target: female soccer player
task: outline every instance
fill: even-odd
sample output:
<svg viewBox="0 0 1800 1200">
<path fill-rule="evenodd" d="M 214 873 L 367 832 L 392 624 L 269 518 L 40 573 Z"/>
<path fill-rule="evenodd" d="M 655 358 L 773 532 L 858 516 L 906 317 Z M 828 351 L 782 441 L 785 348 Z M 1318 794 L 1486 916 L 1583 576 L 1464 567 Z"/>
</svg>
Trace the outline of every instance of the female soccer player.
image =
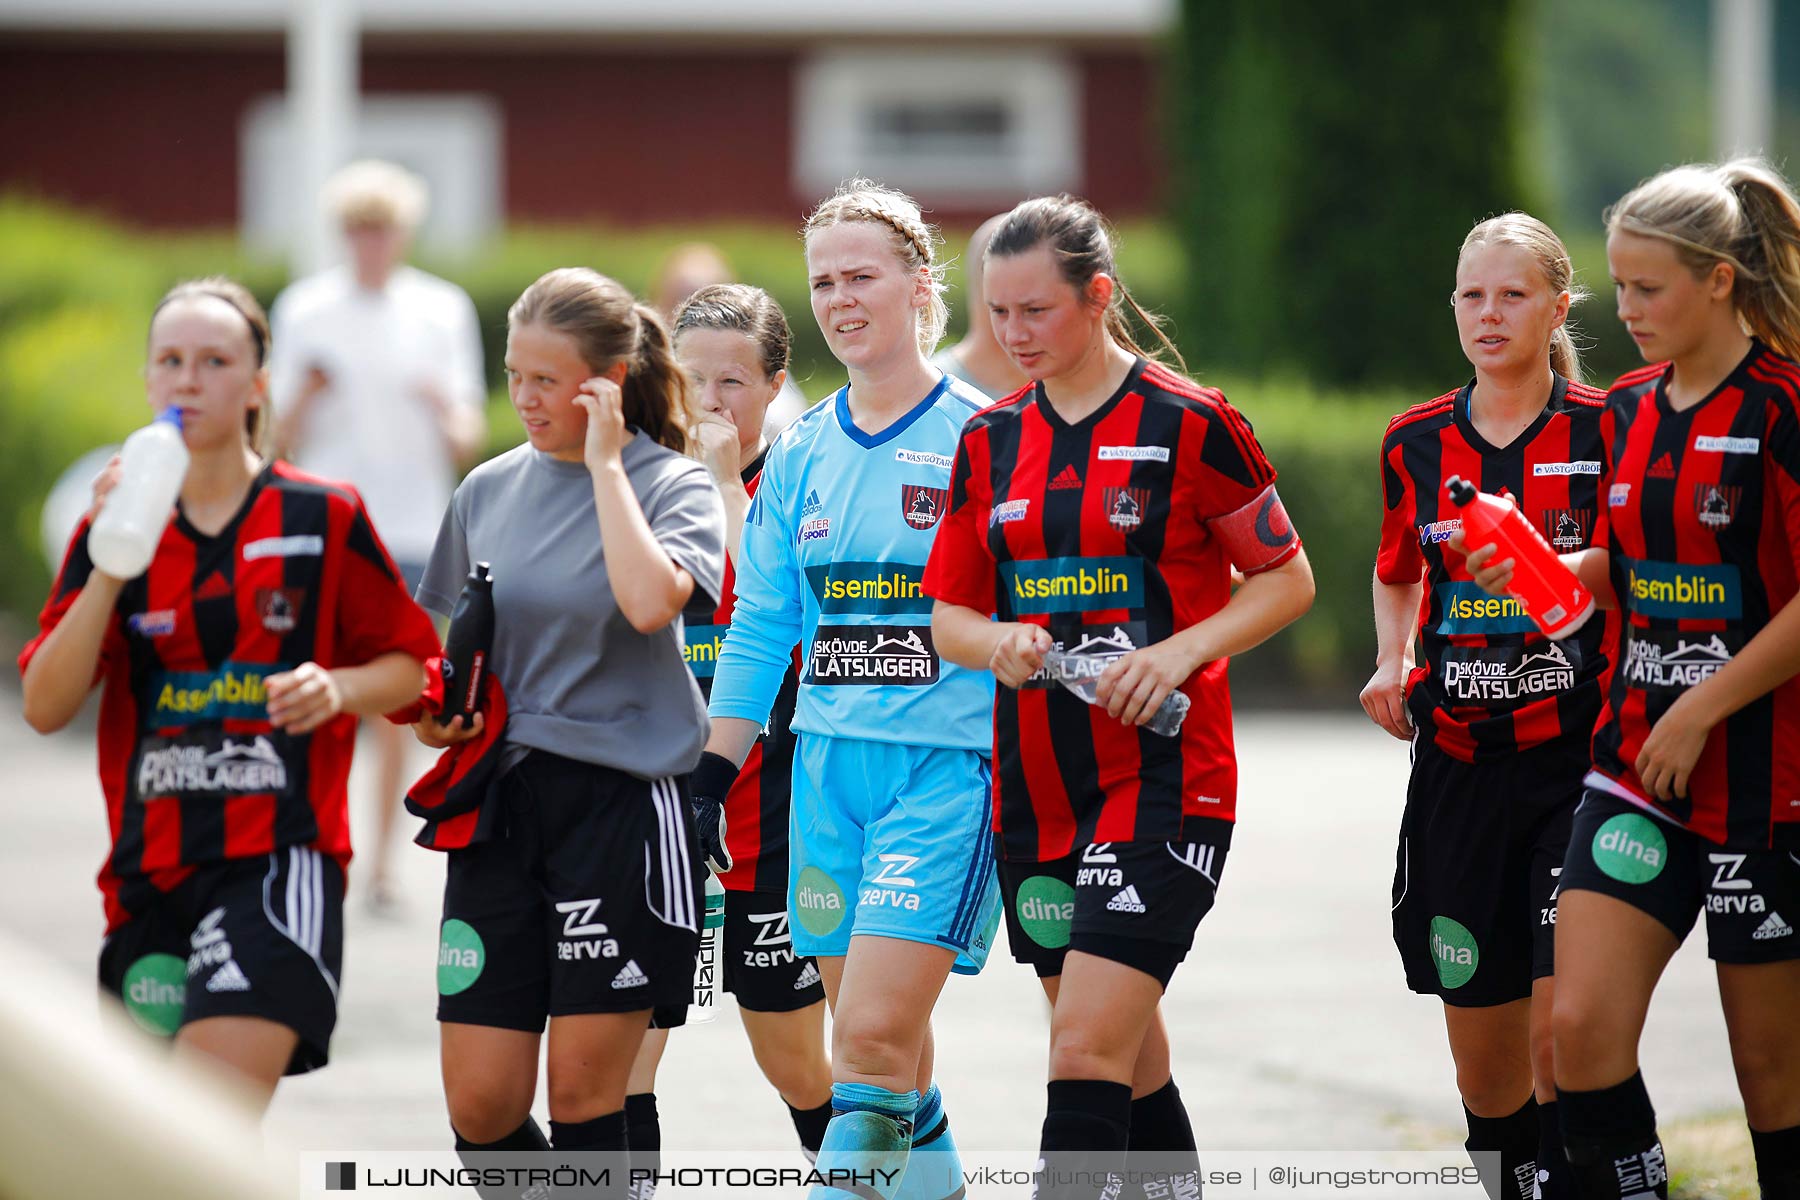
<svg viewBox="0 0 1800 1200">
<path fill-rule="evenodd" d="M 833 1012 L 833 1116 L 819 1161 L 821 1170 L 848 1160 L 899 1170 L 912 1145 L 934 1153 L 915 1157 L 900 1194 L 937 1200 L 955 1190 L 960 1172 L 932 1075 L 929 1015 L 951 967 L 978 972 L 999 914 L 988 821 L 987 717 L 992 691 L 988 675 L 940 660 L 919 580 L 944 510 L 957 431 L 981 400 L 926 361 L 945 325 L 932 233 L 912 199 L 859 179 L 823 202 L 805 222 L 805 247 L 814 316 L 850 382 L 789 427 L 768 454 L 737 559 L 737 604 L 712 687 L 713 732 L 698 777 L 732 780 L 774 705 L 797 642 L 802 656 L 789 846 L 789 900 L 795 952 L 816 956 Z"/>
<path fill-rule="evenodd" d="M 1472 382 L 1393 418 L 1382 446 L 1383 526 L 1373 588 L 1379 648 L 1377 666 L 1360 699 L 1371 720 L 1415 747 L 1393 890 L 1393 932 L 1412 990 L 1441 998 L 1472 1151 L 1497 1151 L 1502 1168 L 1490 1194 L 1528 1200 L 1537 1184 L 1548 1200 L 1572 1195 L 1558 1129 L 1550 1054 L 1551 977 L 1557 882 L 1601 696 L 1603 620 L 1590 620 L 1577 635 L 1556 643 L 1545 640 L 1515 603 L 1496 615 L 1446 544 L 1460 522 L 1444 491 L 1444 480 L 1458 474 L 1493 492 L 1505 488 L 1552 543 L 1571 553 L 1586 549 L 1594 528 L 1604 453 L 1600 432 L 1604 393 L 1579 383 L 1579 359 L 1567 321 L 1575 293 L 1571 258 L 1550 228 L 1521 212 L 1477 223 L 1459 250 L 1452 305 L 1463 350 L 1475 369 Z M 1414 637 L 1422 638 L 1423 661 L 1414 666 Z"/>
<path fill-rule="evenodd" d="M 1109 231 L 1087 203 L 1065 196 L 1028 200 L 1012 210 L 989 244 L 984 284 L 996 335 L 1033 386 L 981 413 L 962 431 L 947 514 L 924 583 L 937 604 L 932 625 L 946 658 L 974 669 L 990 666 L 1000 684 L 992 724 L 998 770 L 995 823 L 1002 840 L 1001 873 L 1014 955 L 1037 967 L 1053 997 L 1048 1110 L 1041 1143 L 1046 1154 L 1079 1150 L 1107 1160 L 1131 1147 L 1191 1153 L 1195 1142 L 1169 1075 L 1158 1001 L 1215 895 L 1235 819 L 1236 775 L 1226 671 L 1229 656 L 1254 646 L 1306 612 L 1313 593 L 1310 568 L 1274 489 L 1275 476 L 1243 417 L 1221 396 L 1146 358 L 1124 316 L 1127 307 L 1156 328 L 1118 281 Z M 1082 657 L 1098 676 L 1098 706 L 1090 706 L 1044 671 L 1051 648 Z M 1178 736 L 1160 736 L 1141 728 L 1177 688 L 1193 705 Z M 1233 594 L 1233 565 L 1248 578 Z"/>
<path fill-rule="evenodd" d="M 687 457 L 686 383 L 659 317 L 604 275 L 580 268 L 551 271 L 528 288 L 510 309 L 506 369 L 511 399 L 527 432 L 527 443 L 475 469 L 456 491 L 418 595 L 427 608 L 449 615 L 471 562 L 491 563 L 496 624 L 490 663 L 508 702 L 501 775 L 490 800 L 503 810 L 502 833 L 449 854 L 438 974 L 443 1074 L 459 1152 L 543 1149 L 545 1141 L 529 1114 L 546 1016 L 552 1144 L 559 1150 L 625 1152 L 627 1077 L 654 1008 L 684 1010 L 693 980 L 703 876 L 684 791 L 707 729 L 701 696 L 684 663 L 678 617 L 691 598 L 720 596 L 724 561 L 721 501 L 703 466 Z M 473 737 L 478 729 L 440 729 L 429 717 L 414 728 L 429 745 Z"/>
<path fill-rule="evenodd" d="M 692 781 L 700 845 L 696 851 L 712 858 L 725 891 L 723 987 L 735 994 L 757 1064 L 787 1105 L 805 1151 L 816 1156 L 830 1114 L 831 1075 L 823 1038 L 824 992 L 815 959 L 794 953 L 787 906 L 788 815 L 794 739 L 791 725 L 798 683 L 797 669 L 789 667 L 769 719 L 740 772 L 710 778 L 703 769 Z M 745 285 L 722 284 L 705 286 L 679 305 L 673 320 L 675 355 L 688 377 L 701 420 L 694 430 L 697 456 L 708 465 L 725 503 L 727 557 L 738 557 L 743 522 L 770 446 L 763 433 L 766 413 L 785 382 L 791 336 L 785 315 L 766 291 Z M 704 696 L 710 692 L 719 652 L 732 618 L 735 574 L 728 560 L 721 601 L 689 606 L 685 615 L 686 657 Z M 654 1092 L 655 1069 L 668 1033 L 652 1029 L 634 1067 L 626 1108 L 633 1155 L 661 1147 Z M 714 756 L 705 764 L 716 770 L 723 760 Z"/>
<path fill-rule="evenodd" d="M 99 877 L 108 925 L 98 968 L 103 989 L 121 998 L 137 1024 L 230 1067 L 266 1104 L 281 1076 L 324 1066 L 336 1017 L 342 946 L 342 904 L 350 849 L 346 788 L 357 717 L 401 708 L 419 694 L 423 661 L 438 652 L 431 620 L 409 597 L 354 492 L 259 457 L 267 400 L 268 321 L 249 291 L 224 278 L 179 284 L 162 299 L 151 319 L 146 380 L 152 410 L 179 409 L 190 460 L 176 511 L 145 574 L 125 581 L 96 568 L 89 556 L 87 520 L 77 529 L 33 640 L 21 655 L 26 720 L 45 734 L 67 725 L 96 681 L 103 685 L 98 746 L 113 845 Z"/>
<path fill-rule="evenodd" d="M 1800 204 L 1782 177 L 1755 159 L 1721 166 L 1676 168 L 1644 182 L 1609 210 L 1607 251 L 1621 319 L 1652 366 L 1621 376 L 1609 394 L 1603 426 L 1609 449 L 1597 545 L 1571 561 L 1600 601 L 1620 607 L 1607 655 L 1614 665 L 1562 874 L 1556 939 L 1555 1074 L 1567 1153 L 1584 1199 L 1667 1195 L 1668 1172 L 1636 1054 L 1645 1014 L 1661 971 L 1703 910 L 1764 1197 L 1800 1197 L 1800 937 L 1792 932 L 1800 898 L 1800 772 L 1794 753 L 1800 733 L 1800 605 L 1794 604 L 1800 524 Z M 1467 560 L 1478 584 L 1502 591 L 1513 565 L 1485 548 Z"/>
</svg>

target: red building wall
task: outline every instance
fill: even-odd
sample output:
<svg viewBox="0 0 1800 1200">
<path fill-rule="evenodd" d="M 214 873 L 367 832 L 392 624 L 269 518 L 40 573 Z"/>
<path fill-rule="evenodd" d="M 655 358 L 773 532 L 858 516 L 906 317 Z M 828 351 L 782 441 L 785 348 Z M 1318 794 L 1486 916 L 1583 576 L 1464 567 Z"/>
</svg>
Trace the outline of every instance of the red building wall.
<svg viewBox="0 0 1800 1200">
<path fill-rule="evenodd" d="M 795 222 L 814 198 L 794 195 L 789 177 L 794 49 L 672 53 L 635 46 L 587 53 L 520 48 L 407 52 L 377 48 L 364 53 L 364 91 L 483 92 L 499 100 L 503 123 L 506 215 L 513 220 L 568 221 L 595 219 L 631 224 L 725 218 Z M 0 49 L 0 190 L 22 189 L 152 227 L 231 226 L 238 218 L 239 119 L 253 98 L 281 90 L 285 74 L 282 52 L 275 43 L 206 48 L 155 42 L 93 48 L 60 41 L 12 39 Z M 1118 52 L 1079 55 L 1084 81 L 1084 193 L 1115 218 L 1155 211 L 1161 180 L 1156 144 L 1155 80 L 1147 55 Z M 937 217 L 964 225 L 987 214 L 937 205 Z"/>
</svg>

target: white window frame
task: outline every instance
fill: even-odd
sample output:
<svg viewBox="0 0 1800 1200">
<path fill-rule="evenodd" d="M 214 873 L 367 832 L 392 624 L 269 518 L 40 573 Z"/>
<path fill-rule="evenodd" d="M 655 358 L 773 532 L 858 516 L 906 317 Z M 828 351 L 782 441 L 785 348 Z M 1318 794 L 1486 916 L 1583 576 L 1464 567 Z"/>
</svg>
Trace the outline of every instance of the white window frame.
<svg viewBox="0 0 1800 1200">
<path fill-rule="evenodd" d="M 1049 49 L 963 50 L 917 47 L 826 47 L 801 59 L 795 78 L 793 181 L 801 195 L 817 197 L 849 177 L 863 174 L 937 202 L 1015 201 L 1024 193 L 1082 189 L 1082 85 L 1078 66 L 1066 55 Z M 863 118 L 874 104 L 923 96 L 968 102 L 998 102 L 1010 119 L 1010 154 L 979 162 L 881 154 L 867 144 Z"/>
<path fill-rule="evenodd" d="M 430 190 L 430 204 L 418 241 L 435 251 L 456 254 L 473 249 L 497 230 L 503 217 L 503 125 L 499 104 L 490 97 L 475 93 L 391 94 L 363 95 L 357 109 L 351 158 L 388 158 L 423 176 Z M 270 254 L 287 250 L 301 227 L 302 205 L 319 203 L 318 197 L 297 196 L 294 142 L 284 95 L 261 96 L 248 106 L 240 124 L 240 231 L 248 245 Z"/>
</svg>

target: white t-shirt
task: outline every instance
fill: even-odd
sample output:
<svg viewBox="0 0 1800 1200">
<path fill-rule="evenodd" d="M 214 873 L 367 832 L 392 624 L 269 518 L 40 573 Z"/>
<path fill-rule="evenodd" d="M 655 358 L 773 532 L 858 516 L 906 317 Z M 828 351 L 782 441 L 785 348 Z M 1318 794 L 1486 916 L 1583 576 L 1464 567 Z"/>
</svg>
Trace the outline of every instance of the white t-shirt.
<svg viewBox="0 0 1800 1200">
<path fill-rule="evenodd" d="M 400 563 L 423 564 L 429 557 L 456 479 L 455 465 L 426 392 L 433 387 L 451 403 L 480 409 L 485 401 L 480 334 L 475 308 L 466 293 L 455 285 L 408 266 L 400 266 L 380 292 L 361 288 L 345 266 L 297 281 L 279 296 L 272 312 L 271 389 L 276 409 L 295 401 L 313 367 L 323 371 L 331 383 L 315 399 L 292 448 L 296 465 L 320 476 L 349 482 L 360 492 L 381 538 Z"/>
</svg>

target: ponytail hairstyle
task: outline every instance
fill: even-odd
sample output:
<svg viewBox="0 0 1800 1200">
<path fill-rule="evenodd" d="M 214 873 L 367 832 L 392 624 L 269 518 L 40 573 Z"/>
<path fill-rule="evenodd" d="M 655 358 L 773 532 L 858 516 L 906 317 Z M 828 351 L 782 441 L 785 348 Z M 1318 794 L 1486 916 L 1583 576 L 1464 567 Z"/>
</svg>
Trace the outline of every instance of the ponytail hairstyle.
<svg viewBox="0 0 1800 1200">
<path fill-rule="evenodd" d="M 861 177 L 843 183 L 806 218 L 802 231 L 804 240 L 825 227 L 848 222 L 866 222 L 888 228 L 895 255 L 909 276 L 924 271 L 929 278 L 930 302 L 916 315 L 919 352 L 928 357 L 943 338 L 949 320 L 942 266 L 935 251 L 939 240 L 937 230 L 925 221 L 919 204 L 908 195 Z"/>
<path fill-rule="evenodd" d="M 1733 304 L 1740 321 L 1750 333 L 1787 358 L 1800 357 L 1800 204 L 1788 182 L 1761 158 L 1744 157 L 1719 165 L 1690 165 L 1670 169 L 1640 184 L 1604 213 L 1608 234 L 1623 231 L 1672 243 L 1681 262 L 1700 277 L 1722 261 L 1734 267 Z"/>
<path fill-rule="evenodd" d="M 1571 308 L 1591 295 L 1575 283 L 1572 261 L 1564 244 L 1545 223 L 1523 212 L 1513 211 L 1478 222 L 1467 235 L 1458 253 L 1458 264 L 1472 250 L 1480 246 L 1498 244 L 1511 246 L 1525 251 L 1533 257 L 1553 293 L 1569 293 Z M 1579 382 L 1582 378 L 1577 331 L 1571 318 L 1551 333 L 1549 352 L 1550 366 L 1565 378 Z"/>
<path fill-rule="evenodd" d="M 272 341 L 269 320 L 262 306 L 245 286 L 225 276 L 211 276 L 177 283 L 166 292 L 153 309 L 150 326 L 165 307 L 176 301 L 197 298 L 208 298 L 221 301 L 236 311 L 247 324 L 255 357 L 256 372 L 260 376 L 265 369 Z M 256 454 L 266 457 L 265 446 L 269 421 L 269 403 L 265 382 L 258 403 L 245 412 L 245 433 L 247 445 Z"/>
<path fill-rule="evenodd" d="M 1114 248 L 1116 236 L 1096 209 L 1085 201 L 1067 194 L 1026 199 L 1007 214 L 987 245 L 985 257 L 1009 257 L 1023 253 L 1043 243 L 1048 246 L 1065 279 L 1085 301 L 1087 285 L 1098 274 L 1105 273 L 1115 282 L 1114 292 L 1105 312 L 1105 332 L 1118 345 L 1143 358 L 1162 361 L 1165 351 L 1185 374 L 1187 364 L 1165 330 L 1163 318 L 1139 305 L 1118 275 Z M 1127 308 L 1160 344 L 1148 348 L 1139 342 L 1126 315 Z"/>
<path fill-rule="evenodd" d="M 688 452 L 688 382 L 673 356 L 670 338 L 662 319 L 650 306 L 637 302 L 621 284 L 588 268 L 564 268 L 551 271 L 529 286 L 508 311 L 509 327 L 533 324 L 571 336 L 588 368 L 597 375 L 622 362 L 628 367 L 621 388 L 624 420 L 655 442 L 680 453 Z"/>
<path fill-rule="evenodd" d="M 791 331 L 781 307 L 765 290 L 751 285 L 729 283 L 709 285 L 696 291 L 677 308 L 673 320 L 673 337 L 678 340 L 682 333 L 692 330 L 711 330 L 737 332 L 749 338 L 756 347 L 765 378 L 771 380 L 788 366 L 791 342 Z"/>
</svg>

